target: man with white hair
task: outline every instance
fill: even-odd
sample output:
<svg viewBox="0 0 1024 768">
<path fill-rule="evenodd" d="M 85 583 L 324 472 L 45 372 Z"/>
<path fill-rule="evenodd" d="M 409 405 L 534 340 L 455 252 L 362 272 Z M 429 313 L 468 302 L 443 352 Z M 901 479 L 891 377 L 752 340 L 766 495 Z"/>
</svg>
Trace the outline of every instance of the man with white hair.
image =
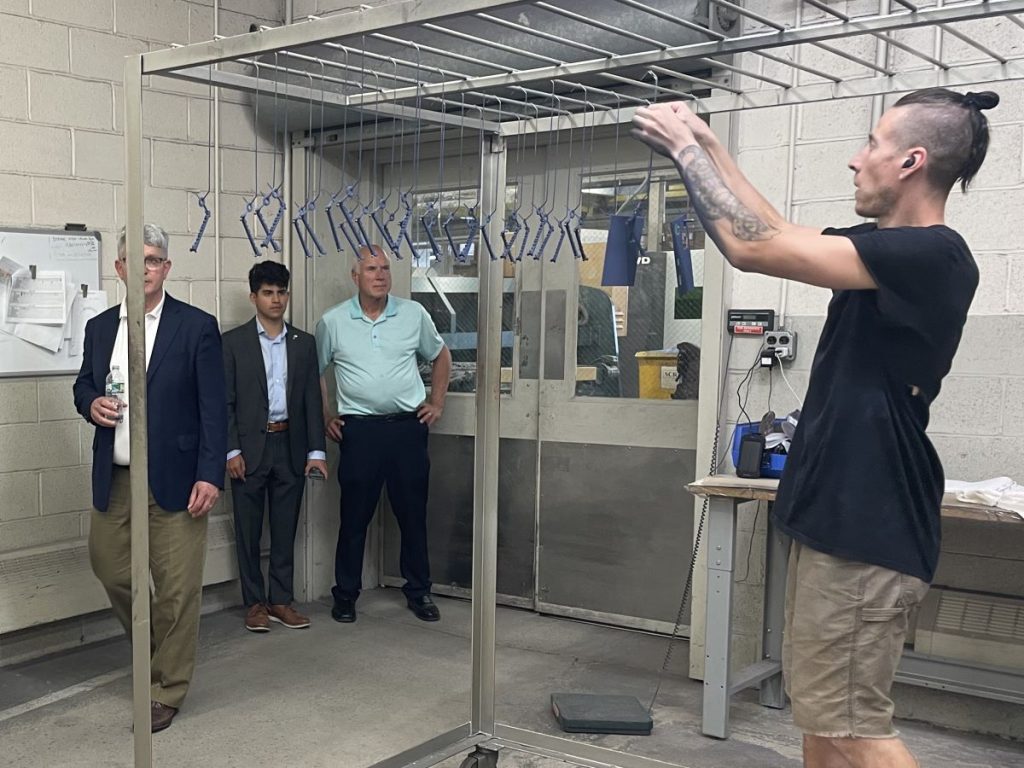
<svg viewBox="0 0 1024 768">
<path fill-rule="evenodd" d="M 339 481 L 341 488 L 340 528 L 336 553 L 333 619 L 345 623 L 356 621 L 355 603 L 360 593 L 366 531 L 386 482 L 389 502 L 401 530 L 401 572 L 407 583 L 403 588 L 409 609 L 423 621 L 437 621 L 441 616 L 431 597 L 426 522 L 429 464 L 427 445 L 429 428 L 443 413 L 452 358 L 425 309 L 416 302 L 391 296 L 390 261 L 382 249 L 374 245 L 361 248 L 351 271 L 358 291 L 354 297 L 327 310 L 316 329 L 326 434 L 340 444 Z M 432 363 L 431 392 L 428 400 L 418 369 L 417 354 Z M 325 378 L 329 367 L 333 367 L 337 391 L 337 409 L 331 408 Z"/>
<path fill-rule="evenodd" d="M 143 254 L 126 254 L 124 229 L 120 235 L 115 268 L 119 277 L 126 282 L 128 257 L 144 266 L 148 456 L 130 456 L 129 419 L 127 377 L 123 399 L 106 396 L 106 377 L 114 365 L 127 375 L 128 365 L 127 313 L 124 301 L 93 318 L 86 326 L 82 367 L 73 388 L 76 410 L 95 427 L 92 474 L 93 504 L 89 540 L 91 566 L 108 594 L 115 615 L 130 636 L 132 622 L 130 461 L 146 461 L 149 469 L 149 503 L 150 569 L 153 585 L 151 604 L 151 723 L 154 733 L 169 726 L 185 698 L 195 666 L 208 515 L 223 488 L 227 433 L 226 398 L 220 336 L 216 318 L 169 296 L 162 288 L 171 268 L 167 235 L 159 226 L 145 224 Z"/>
</svg>

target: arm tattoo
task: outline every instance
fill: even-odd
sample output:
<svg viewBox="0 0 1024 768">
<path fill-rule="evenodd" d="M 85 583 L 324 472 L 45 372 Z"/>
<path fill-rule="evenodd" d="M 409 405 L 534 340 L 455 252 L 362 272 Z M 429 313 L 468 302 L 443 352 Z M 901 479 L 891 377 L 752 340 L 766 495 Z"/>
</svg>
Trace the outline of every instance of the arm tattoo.
<svg viewBox="0 0 1024 768">
<path fill-rule="evenodd" d="M 747 241 L 766 240 L 778 235 L 778 230 L 768 225 L 737 198 L 725 184 L 703 149 L 696 145 L 689 145 L 679 153 L 678 158 L 685 184 L 690 194 L 691 200 L 697 212 L 706 225 L 715 220 L 725 219 L 731 227 L 733 235 L 738 239 Z"/>
</svg>

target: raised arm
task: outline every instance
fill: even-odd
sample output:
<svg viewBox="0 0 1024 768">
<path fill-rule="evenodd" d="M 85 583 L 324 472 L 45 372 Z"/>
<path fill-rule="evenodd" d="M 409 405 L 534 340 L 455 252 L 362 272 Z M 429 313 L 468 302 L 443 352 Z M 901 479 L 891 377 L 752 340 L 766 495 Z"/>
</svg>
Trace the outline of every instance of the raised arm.
<svg viewBox="0 0 1024 768">
<path fill-rule="evenodd" d="M 639 109 L 634 118 L 633 135 L 657 152 L 673 160 L 687 189 L 690 200 L 707 233 L 732 265 L 741 270 L 790 279 L 835 290 L 877 288 L 876 284 L 848 238 L 823 234 L 812 228 L 798 226 L 785 220 L 747 180 L 709 128 L 683 103 L 653 105 Z"/>
</svg>

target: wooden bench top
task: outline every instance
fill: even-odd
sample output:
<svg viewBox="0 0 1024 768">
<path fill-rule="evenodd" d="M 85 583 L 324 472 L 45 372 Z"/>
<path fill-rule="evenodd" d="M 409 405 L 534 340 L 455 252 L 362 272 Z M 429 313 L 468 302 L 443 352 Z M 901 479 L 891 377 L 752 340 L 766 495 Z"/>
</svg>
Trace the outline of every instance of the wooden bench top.
<svg viewBox="0 0 1024 768">
<path fill-rule="evenodd" d="M 739 478 L 734 475 L 714 475 L 687 485 L 687 491 L 698 496 L 709 496 L 748 500 L 758 500 L 771 501 L 775 499 L 779 480 L 766 478 L 750 479 Z M 946 493 L 944 497 L 941 510 L 942 516 L 982 522 L 993 522 L 1024 525 L 1024 519 L 1012 512 L 998 508 L 965 503 L 956 499 L 955 495 Z"/>
</svg>

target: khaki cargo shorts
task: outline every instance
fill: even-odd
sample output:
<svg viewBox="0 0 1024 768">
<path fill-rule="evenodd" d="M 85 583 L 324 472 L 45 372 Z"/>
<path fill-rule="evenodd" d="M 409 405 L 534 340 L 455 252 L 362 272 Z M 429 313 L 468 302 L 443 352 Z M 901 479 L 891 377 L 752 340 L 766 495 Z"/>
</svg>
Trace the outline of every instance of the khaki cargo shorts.
<svg viewBox="0 0 1024 768">
<path fill-rule="evenodd" d="M 893 703 L 889 696 L 907 632 L 909 614 L 922 600 L 929 586 L 923 580 L 878 566 L 845 560 L 820 552 L 793 541 L 788 566 L 783 657 L 785 689 L 792 702 L 794 724 L 806 734 L 830 738 L 891 738 L 897 735 L 892 725 Z"/>
</svg>

